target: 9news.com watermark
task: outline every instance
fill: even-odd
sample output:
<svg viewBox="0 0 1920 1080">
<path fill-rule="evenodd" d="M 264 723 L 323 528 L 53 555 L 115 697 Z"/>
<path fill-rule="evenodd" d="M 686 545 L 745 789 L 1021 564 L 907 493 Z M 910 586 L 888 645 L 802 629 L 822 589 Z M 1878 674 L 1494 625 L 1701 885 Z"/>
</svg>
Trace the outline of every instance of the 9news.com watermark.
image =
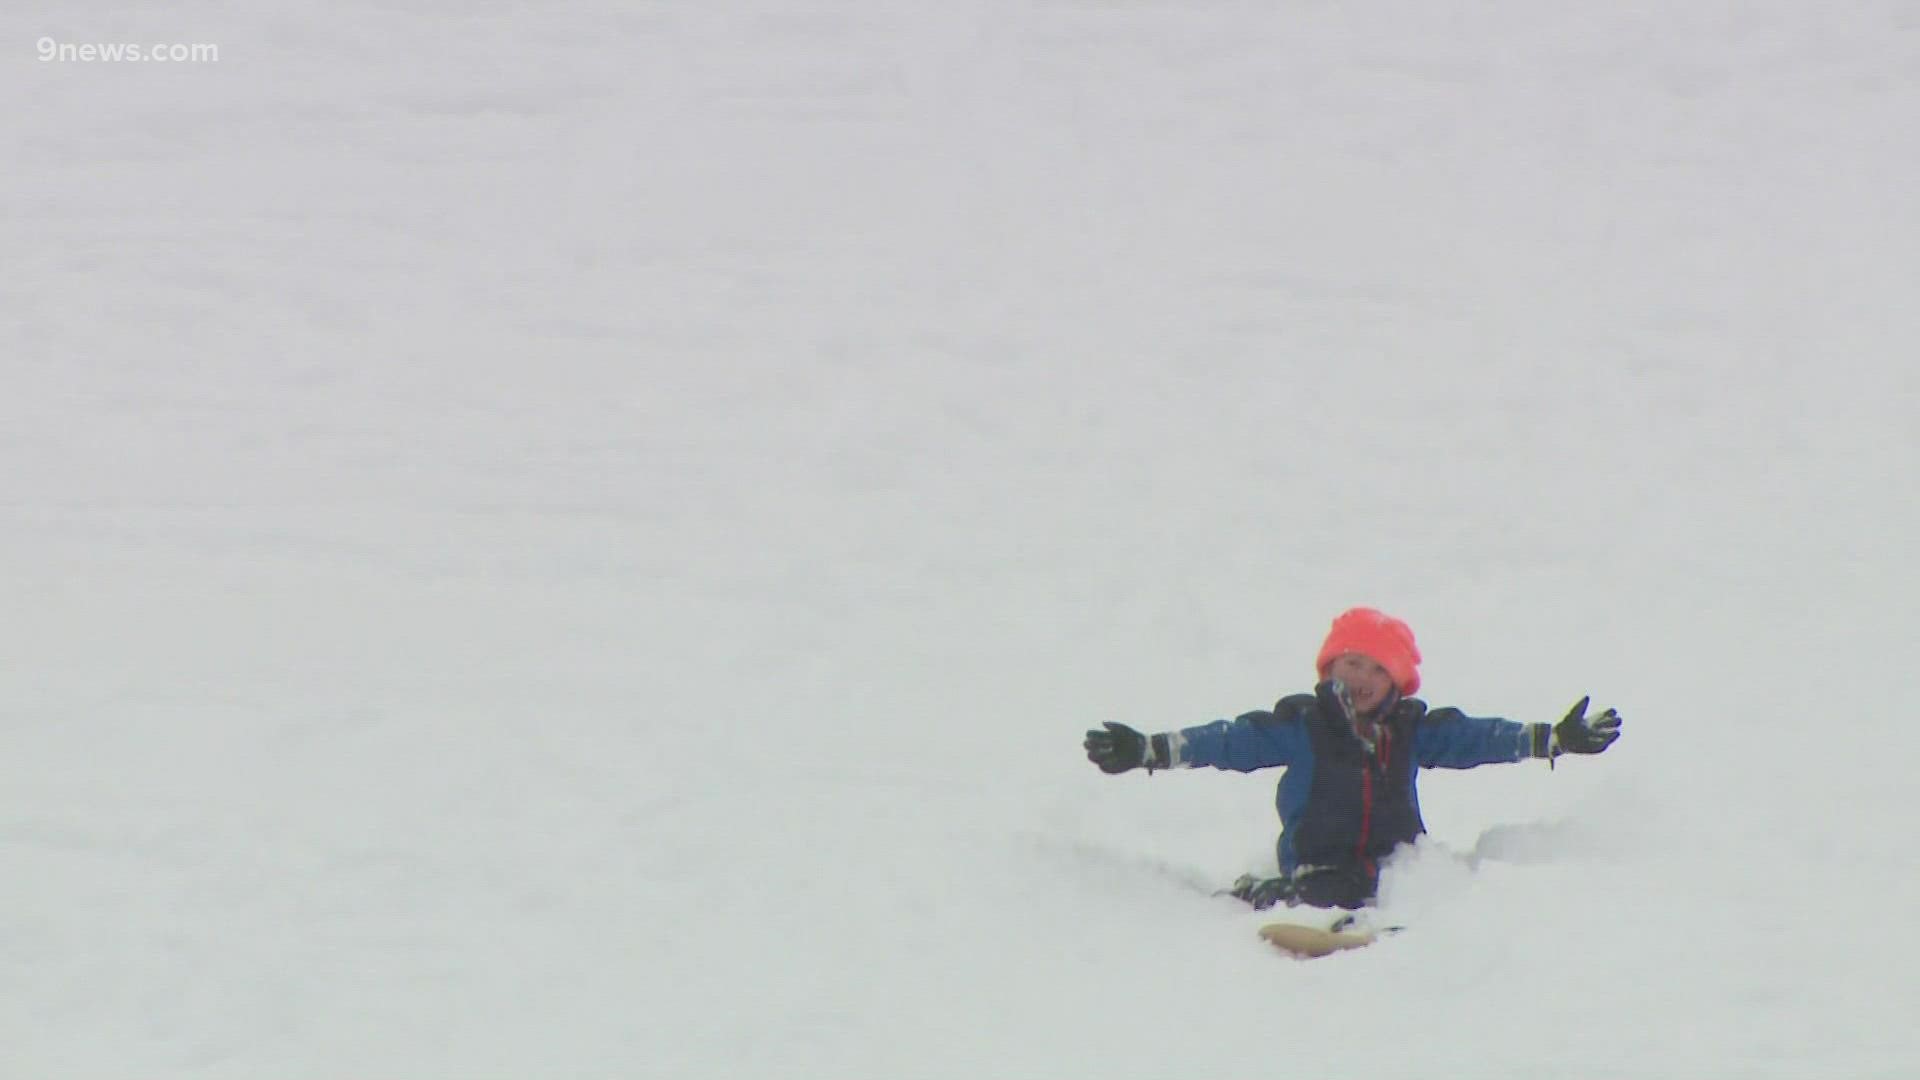
<svg viewBox="0 0 1920 1080">
<path fill-rule="evenodd" d="M 67 43 L 43 36 L 36 41 L 37 57 L 42 62 L 117 63 L 218 63 L 219 47 L 215 44 L 158 43 L 154 44 L 114 43 Z"/>
</svg>

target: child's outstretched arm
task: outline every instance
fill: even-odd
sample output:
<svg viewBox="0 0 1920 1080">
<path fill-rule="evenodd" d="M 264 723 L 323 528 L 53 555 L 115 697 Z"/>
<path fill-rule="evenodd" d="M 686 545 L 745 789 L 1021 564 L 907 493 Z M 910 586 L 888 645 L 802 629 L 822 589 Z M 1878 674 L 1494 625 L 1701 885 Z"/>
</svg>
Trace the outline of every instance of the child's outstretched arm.
<svg viewBox="0 0 1920 1080">
<path fill-rule="evenodd" d="M 1590 699 L 1583 697 L 1558 724 L 1523 724 L 1499 718 L 1469 716 L 1454 708 L 1433 709 L 1424 717 L 1416 731 L 1416 756 L 1421 767 L 1458 769 L 1535 758 L 1552 759 L 1563 754 L 1598 754 L 1619 738 L 1622 717 L 1611 707 L 1592 717 L 1584 715 Z"/>
<path fill-rule="evenodd" d="M 1104 731 L 1088 731 L 1083 746 L 1090 760 L 1104 772 L 1115 774 L 1143 766 L 1149 769 L 1204 767 L 1243 772 L 1295 763 L 1305 755 L 1306 735 L 1297 721 L 1277 718 L 1273 713 L 1261 711 L 1244 714 L 1232 721 L 1221 720 L 1208 724 L 1149 736 L 1121 724 L 1106 722 Z"/>
</svg>

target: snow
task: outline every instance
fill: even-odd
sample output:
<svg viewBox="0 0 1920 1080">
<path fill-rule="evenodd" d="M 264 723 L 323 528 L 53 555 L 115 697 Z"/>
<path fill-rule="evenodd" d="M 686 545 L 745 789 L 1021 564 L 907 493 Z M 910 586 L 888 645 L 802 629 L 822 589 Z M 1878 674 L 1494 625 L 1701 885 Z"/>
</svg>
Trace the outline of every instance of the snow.
<svg viewBox="0 0 1920 1080">
<path fill-rule="evenodd" d="M 1920 631 L 1920 377 L 1914 364 L 1920 25 L 1906 5 L 1050 3 L 222 4 L 15 6 L 0 14 L 0 147 L 0 606 L 0 1075 L 29 1077 L 1061 1077 L 1903 1078 L 1920 1075 L 1915 752 L 1900 688 Z M 1625 738 L 1603 758 L 1429 774 L 1420 789 L 1432 837 L 1388 874 L 1385 913 L 1414 928 L 1373 949 L 1297 964 L 1254 939 L 1262 918 L 1208 892 L 1273 859 L 1272 774 L 1100 775 L 1080 757 L 1081 731 L 1109 719 L 1156 731 L 1229 716 L 1303 689 L 1328 620 L 1360 602 L 1406 617 L 1420 635 L 1428 700 L 1533 722 L 1588 694 L 1626 715 Z M 217 63 L 39 63 L 40 40 L 218 44 Z"/>
</svg>

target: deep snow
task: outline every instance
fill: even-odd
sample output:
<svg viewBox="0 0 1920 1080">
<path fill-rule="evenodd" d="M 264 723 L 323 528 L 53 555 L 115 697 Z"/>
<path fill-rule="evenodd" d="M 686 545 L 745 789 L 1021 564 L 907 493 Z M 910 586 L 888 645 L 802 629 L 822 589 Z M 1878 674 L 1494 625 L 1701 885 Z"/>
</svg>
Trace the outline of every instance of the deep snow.
<svg viewBox="0 0 1920 1080">
<path fill-rule="evenodd" d="M 1915 366 L 1920 21 L 1907 4 L 937 3 L 219 4 L 10 6 L 0 14 L 0 391 L 0 1075 L 26 1077 L 1057 1077 L 1906 1078 L 1920 1074 L 1914 735 L 1901 693 L 1920 628 L 1920 378 Z M 1077 744 L 1102 719 L 1162 730 L 1257 708 L 1304 686 L 1326 621 L 1350 603 L 1380 604 L 1417 628 L 1430 701 L 1548 721 L 1585 692 L 1625 713 L 1626 738 L 1603 759 L 1428 775 L 1421 788 L 1431 840 L 1390 874 L 1387 907 L 1415 930 L 1373 950 L 1302 965 L 1264 952 L 1253 915 L 1206 892 L 1271 860 L 1273 775 L 1100 776 Z M 39 63 L 40 40 L 217 43 L 212 64 Z"/>
</svg>

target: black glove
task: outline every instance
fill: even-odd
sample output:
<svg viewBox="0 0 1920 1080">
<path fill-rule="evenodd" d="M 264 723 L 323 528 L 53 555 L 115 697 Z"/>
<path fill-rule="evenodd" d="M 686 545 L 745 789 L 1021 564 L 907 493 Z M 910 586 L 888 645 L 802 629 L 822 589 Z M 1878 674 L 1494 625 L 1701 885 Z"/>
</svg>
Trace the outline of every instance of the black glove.
<svg viewBox="0 0 1920 1080">
<path fill-rule="evenodd" d="M 1250 874 L 1243 874 L 1223 894 L 1242 900 L 1257 910 L 1266 910 L 1282 902 L 1291 903 L 1295 895 L 1294 882 L 1288 877 L 1257 878 Z"/>
<path fill-rule="evenodd" d="M 1166 767 L 1171 763 L 1166 735 L 1147 736 L 1123 724 L 1106 722 L 1104 731 L 1088 731 L 1083 743 L 1088 759 L 1106 773 L 1119 774 L 1144 765 L 1151 771 L 1157 767 Z"/>
<path fill-rule="evenodd" d="M 1591 699 L 1584 696 L 1553 729 L 1547 755 L 1550 759 L 1561 754 L 1596 754 L 1604 751 L 1619 738 L 1622 719 L 1614 709 L 1609 708 L 1592 717 L 1584 715 Z"/>
</svg>

